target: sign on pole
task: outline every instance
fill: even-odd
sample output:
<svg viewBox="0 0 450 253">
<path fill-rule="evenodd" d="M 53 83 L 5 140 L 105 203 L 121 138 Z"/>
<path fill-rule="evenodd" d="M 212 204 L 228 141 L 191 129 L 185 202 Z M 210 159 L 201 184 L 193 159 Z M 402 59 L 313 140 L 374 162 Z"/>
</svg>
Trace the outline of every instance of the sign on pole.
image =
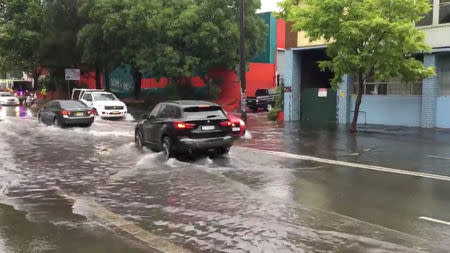
<svg viewBox="0 0 450 253">
<path fill-rule="evenodd" d="M 65 69 L 65 80 L 72 81 L 79 81 L 80 79 L 81 74 L 80 73 L 80 69 Z"/>
</svg>

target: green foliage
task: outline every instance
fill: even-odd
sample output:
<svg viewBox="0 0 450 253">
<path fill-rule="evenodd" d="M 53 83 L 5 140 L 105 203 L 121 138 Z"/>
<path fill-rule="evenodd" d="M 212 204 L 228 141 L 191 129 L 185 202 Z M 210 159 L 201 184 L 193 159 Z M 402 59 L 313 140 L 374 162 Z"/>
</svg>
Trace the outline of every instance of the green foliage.
<svg viewBox="0 0 450 253">
<path fill-rule="evenodd" d="M 278 116 L 278 113 L 284 111 L 284 85 L 280 85 L 276 90 L 275 102 L 275 106 L 272 109 L 268 114 L 268 119 L 273 121 L 277 120 Z"/>
<path fill-rule="evenodd" d="M 20 68 L 32 75 L 36 71 L 36 67 L 40 66 L 41 60 L 39 52 L 41 41 L 44 37 L 45 20 L 44 15 L 45 2 L 38 0 L 3 0 L 2 7 L 0 10 L 0 52 L 9 59 L 12 59 L 15 67 Z"/>
<path fill-rule="evenodd" d="M 273 109 L 269 111 L 267 115 L 268 119 L 272 121 L 276 121 L 278 118 L 278 114 L 283 111 L 279 108 L 273 108 Z"/>
<path fill-rule="evenodd" d="M 57 80 L 63 77 L 65 68 L 86 68 L 102 70 L 105 77 L 121 64 L 130 64 L 136 78 L 143 73 L 150 73 L 157 78 L 166 77 L 178 85 L 183 78 L 198 76 L 207 79 L 208 71 L 217 67 L 234 68 L 239 64 L 239 50 L 238 0 L 2 0 L 0 4 L 0 72 L 10 72 L 14 70 L 23 70 L 37 78 L 44 68 L 51 70 L 52 80 Z M 260 0 L 246 0 L 247 50 L 248 57 L 254 57 L 264 44 L 265 23 L 256 15 L 256 10 L 260 8 Z M 207 90 L 208 97 L 214 97 L 220 91 L 216 84 Z"/>
<path fill-rule="evenodd" d="M 429 52 L 430 48 L 424 41 L 425 36 L 423 32 L 415 28 L 414 22 L 421 20 L 430 9 L 429 0 L 404 0 L 400 1 L 390 0 L 304 0 L 300 6 L 298 0 L 285 0 L 279 5 L 284 9 L 281 13 L 287 20 L 294 23 L 294 29 L 305 31 L 311 40 L 324 39 L 328 42 L 327 52 L 332 60 L 320 62 L 321 69 L 331 69 L 336 76 L 332 79 L 332 87 L 337 88 L 341 82 L 341 77 L 345 74 L 361 75 L 362 80 L 375 77 L 378 81 L 400 76 L 404 81 L 410 81 L 425 78 L 434 74 L 434 69 L 426 68 L 412 56 L 416 53 Z"/>
<path fill-rule="evenodd" d="M 130 59 L 141 71 L 151 73 L 158 77 L 168 77 L 176 82 L 185 77 L 206 76 L 209 70 L 219 67 L 235 68 L 239 61 L 239 29 L 237 13 L 238 0 L 161 0 L 151 2 L 159 7 L 148 7 L 148 1 L 138 1 L 130 10 L 134 16 L 149 17 L 145 23 L 140 20 L 134 20 L 126 27 L 138 31 L 133 34 L 141 47 L 131 47 L 132 50 L 128 50 L 127 55 L 131 55 Z M 248 46 L 247 51 L 249 57 L 255 56 L 264 43 L 264 32 L 265 24 L 255 13 L 260 6 L 259 0 L 246 0 L 247 13 L 246 17 Z"/>
</svg>

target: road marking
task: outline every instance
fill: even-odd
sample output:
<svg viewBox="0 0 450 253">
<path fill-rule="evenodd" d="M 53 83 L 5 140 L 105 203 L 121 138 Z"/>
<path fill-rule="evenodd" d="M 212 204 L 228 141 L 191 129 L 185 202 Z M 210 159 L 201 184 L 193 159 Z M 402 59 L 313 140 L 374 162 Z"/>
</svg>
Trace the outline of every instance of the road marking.
<svg viewBox="0 0 450 253">
<path fill-rule="evenodd" d="M 432 179 L 450 182 L 450 177 L 440 175 L 423 173 L 405 170 L 377 166 L 362 164 L 354 163 L 342 161 L 320 158 L 311 156 L 291 154 L 289 153 L 274 151 L 265 150 L 250 148 L 242 147 L 238 148 L 259 152 L 263 152 L 267 154 L 276 156 L 281 157 L 295 159 L 299 160 L 312 161 L 316 162 L 329 164 L 333 165 L 337 165 L 362 169 L 391 173 L 396 174 L 412 176 Z"/>
<path fill-rule="evenodd" d="M 421 216 L 423 217 L 420 217 L 418 218 L 424 220 L 437 223 L 441 224 L 448 225 L 450 226 L 450 222 L 440 220 L 432 218 Z"/>
<path fill-rule="evenodd" d="M 450 157 L 443 157 L 430 155 L 427 157 L 431 158 L 445 160 L 450 160 Z"/>
</svg>

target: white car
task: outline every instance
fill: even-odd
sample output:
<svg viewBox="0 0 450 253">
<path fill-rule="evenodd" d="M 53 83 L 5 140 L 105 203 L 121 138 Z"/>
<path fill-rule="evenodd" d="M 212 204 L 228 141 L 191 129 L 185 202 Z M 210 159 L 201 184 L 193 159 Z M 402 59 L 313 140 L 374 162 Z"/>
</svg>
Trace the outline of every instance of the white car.
<svg viewBox="0 0 450 253">
<path fill-rule="evenodd" d="M 11 94 L 12 93 L 6 92 L 0 92 L 0 105 L 5 105 L 16 106 L 20 105 L 20 103 L 19 99 Z"/>
<path fill-rule="evenodd" d="M 125 118 L 127 114 L 127 106 L 117 98 L 114 94 L 100 90 L 85 90 L 80 93 L 79 100 L 89 107 L 91 107 L 97 115 L 103 118 Z"/>
</svg>

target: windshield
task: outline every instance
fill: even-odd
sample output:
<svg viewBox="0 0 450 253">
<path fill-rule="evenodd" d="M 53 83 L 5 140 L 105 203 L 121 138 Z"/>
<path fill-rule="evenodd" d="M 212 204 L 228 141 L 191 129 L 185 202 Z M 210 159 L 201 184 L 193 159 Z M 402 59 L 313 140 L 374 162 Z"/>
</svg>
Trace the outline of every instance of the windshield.
<svg viewBox="0 0 450 253">
<path fill-rule="evenodd" d="M 114 101 L 118 100 L 116 96 L 112 94 L 108 93 L 97 93 L 99 94 L 93 94 L 94 100 L 95 101 Z"/>
<path fill-rule="evenodd" d="M 60 101 L 61 108 L 67 109 L 78 108 L 86 108 L 86 107 L 83 103 L 76 101 Z"/>
</svg>

